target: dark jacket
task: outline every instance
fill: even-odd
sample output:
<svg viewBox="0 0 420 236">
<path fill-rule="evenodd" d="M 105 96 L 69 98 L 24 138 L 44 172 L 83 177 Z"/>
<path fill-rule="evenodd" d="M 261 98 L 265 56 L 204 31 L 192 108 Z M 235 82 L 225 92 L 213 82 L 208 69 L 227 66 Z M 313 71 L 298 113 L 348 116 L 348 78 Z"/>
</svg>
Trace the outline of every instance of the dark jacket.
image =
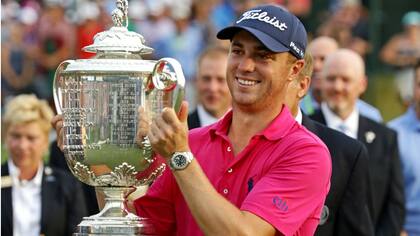
<svg viewBox="0 0 420 236">
<path fill-rule="evenodd" d="M 399 235 L 404 222 L 405 212 L 405 205 L 403 179 L 401 165 L 398 150 L 397 137 L 396 132 L 379 123 L 360 115 L 359 117 L 358 138 L 367 148 L 369 157 L 369 182 L 371 195 L 369 199 L 369 205 L 371 216 L 375 229 L 375 235 Z M 309 117 L 321 123 L 326 124 L 325 118 L 321 110 L 319 110 Z"/>
<path fill-rule="evenodd" d="M 87 215 L 86 208 L 80 184 L 71 176 L 63 171 L 55 168 L 44 166 L 44 172 L 42 177 L 41 192 L 41 230 L 40 234 L 47 236 L 70 236 L 75 231 L 75 227 L 81 222 L 82 218 Z M 7 236 L 9 235 L 13 235 L 13 217 L 12 194 L 12 187 L 7 185 L 4 189 L 2 185 L 1 194 L 1 235 Z M 6 163 L 1 166 L 1 177 L 9 175 L 8 165 Z"/>
<path fill-rule="evenodd" d="M 187 124 L 188 122 L 188 127 L 189 129 L 193 129 L 196 128 L 201 127 L 201 123 L 199 118 L 197 109 L 196 108 L 193 112 L 188 115 Z"/>
<path fill-rule="evenodd" d="M 87 210 L 87 215 L 90 216 L 98 213 L 99 211 L 98 203 L 97 201 L 95 189 L 94 187 L 81 182 L 77 180 L 77 178 L 73 176 L 81 185 L 84 195 L 84 199 L 86 204 Z M 72 174 L 69 168 L 65 159 L 64 153 L 59 149 L 57 145 L 57 141 L 53 141 L 51 144 L 50 149 L 50 154 L 49 165 L 52 167 L 58 168 L 65 171 L 71 175 L 73 175 Z"/>
<path fill-rule="evenodd" d="M 368 159 L 366 147 L 361 143 L 339 132 L 329 128 L 303 115 L 302 125 L 315 134 L 325 143 L 329 150 L 332 160 L 332 173 L 330 190 L 327 196 L 320 223 L 314 235 L 325 236 L 333 235 L 348 236 L 359 235 L 374 235 L 373 226 L 370 217 L 368 206 Z"/>
</svg>

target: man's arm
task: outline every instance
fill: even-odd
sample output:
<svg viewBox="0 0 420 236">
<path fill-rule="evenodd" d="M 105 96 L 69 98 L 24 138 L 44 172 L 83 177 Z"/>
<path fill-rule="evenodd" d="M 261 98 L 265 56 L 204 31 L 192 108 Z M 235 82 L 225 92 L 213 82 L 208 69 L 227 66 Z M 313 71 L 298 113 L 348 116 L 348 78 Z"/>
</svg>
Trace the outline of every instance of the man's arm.
<svg viewBox="0 0 420 236">
<path fill-rule="evenodd" d="M 239 209 L 219 194 L 214 188 L 204 173 L 197 161 L 193 160 L 192 162 L 185 170 L 173 172 L 176 180 L 193 216 L 205 235 L 274 235 L 276 231 L 273 226 L 261 218 L 251 213 Z"/>
<path fill-rule="evenodd" d="M 185 170 L 175 171 L 172 172 L 193 216 L 202 231 L 206 235 L 275 235 L 276 230 L 267 222 L 254 214 L 240 210 L 219 194 L 214 188 L 204 173 L 197 161 L 194 159 Z M 186 103 L 183 104 L 178 118 L 172 109 L 164 109 L 161 116 L 156 119 L 152 125 L 148 135 L 153 148 L 158 153 L 166 159 L 169 159 L 172 153 L 176 152 L 190 151 L 188 144 L 187 109 Z"/>
<path fill-rule="evenodd" d="M 374 235 L 374 229 L 368 206 L 368 191 L 370 191 L 368 184 L 368 156 L 367 151 L 363 144 L 361 144 L 349 179 L 341 204 L 338 210 L 336 226 L 334 230 L 334 235 Z"/>
<path fill-rule="evenodd" d="M 400 160 L 398 147 L 396 134 L 393 130 L 389 138 L 390 152 L 392 153 L 391 158 L 391 165 L 390 163 L 391 173 L 389 187 L 387 195 L 383 212 L 379 217 L 376 230 L 376 235 L 399 235 L 402 229 L 405 217 L 405 204 L 404 191 L 402 169 Z"/>
</svg>

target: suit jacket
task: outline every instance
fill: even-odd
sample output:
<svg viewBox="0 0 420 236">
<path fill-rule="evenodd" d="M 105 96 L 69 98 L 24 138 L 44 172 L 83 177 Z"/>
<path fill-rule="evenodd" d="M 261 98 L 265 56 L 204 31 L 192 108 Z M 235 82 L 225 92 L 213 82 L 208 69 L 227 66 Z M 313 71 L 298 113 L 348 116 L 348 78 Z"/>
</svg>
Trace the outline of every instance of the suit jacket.
<svg viewBox="0 0 420 236">
<path fill-rule="evenodd" d="M 359 117 L 358 140 L 365 144 L 368 150 L 369 158 L 369 182 L 371 195 L 369 201 L 369 205 L 372 221 L 374 225 L 376 235 L 399 235 L 404 222 L 405 212 L 405 206 L 403 180 L 401 165 L 398 150 L 397 137 L 396 132 L 379 123 L 360 115 Z M 321 110 L 318 110 L 310 117 L 326 125 L 325 118 Z"/>
<path fill-rule="evenodd" d="M 304 115 L 302 123 L 308 130 L 315 134 L 325 143 L 329 150 L 332 160 L 332 173 L 330 190 L 326 199 L 320 224 L 316 230 L 315 235 L 324 236 L 330 235 L 351 236 L 356 235 L 360 236 L 365 235 L 374 235 L 373 226 L 370 217 L 368 206 L 368 157 L 366 148 L 362 143 L 312 120 Z"/>
<path fill-rule="evenodd" d="M 201 127 L 201 123 L 199 118 L 197 109 L 196 108 L 193 112 L 188 115 L 187 124 L 188 122 L 188 127 L 189 129 L 193 129 L 196 128 Z"/>
<path fill-rule="evenodd" d="M 71 176 L 61 170 L 45 166 L 41 185 L 41 230 L 40 234 L 44 234 L 46 236 L 70 236 L 74 232 L 77 225 L 81 222 L 82 218 L 87 215 L 83 194 L 79 183 Z M 12 187 L 2 187 L 1 192 L 1 235 L 8 236 L 13 235 L 13 217 L 12 194 Z M 7 162 L 1 166 L 1 176 L 8 176 L 9 172 Z"/>
</svg>

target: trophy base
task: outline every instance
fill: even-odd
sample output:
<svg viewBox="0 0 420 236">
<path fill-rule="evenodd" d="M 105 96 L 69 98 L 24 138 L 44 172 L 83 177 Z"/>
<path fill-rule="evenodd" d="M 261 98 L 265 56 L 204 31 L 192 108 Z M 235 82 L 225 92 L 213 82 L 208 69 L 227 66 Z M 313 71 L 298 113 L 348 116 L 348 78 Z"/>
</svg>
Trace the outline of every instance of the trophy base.
<svg viewBox="0 0 420 236">
<path fill-rule="evenodd" d="M 77 226 L 77 229 L 73 236 L 102 236 L 106 235 L 113 236 L 148 236 L 155 235 L 153 228 L 148 222 L 147 219 L 141 218 L 131 214 L 124 217 L 97 217 L 93 216 L 89 217 L 84 217 L 82 222 Z"/>
</svg>

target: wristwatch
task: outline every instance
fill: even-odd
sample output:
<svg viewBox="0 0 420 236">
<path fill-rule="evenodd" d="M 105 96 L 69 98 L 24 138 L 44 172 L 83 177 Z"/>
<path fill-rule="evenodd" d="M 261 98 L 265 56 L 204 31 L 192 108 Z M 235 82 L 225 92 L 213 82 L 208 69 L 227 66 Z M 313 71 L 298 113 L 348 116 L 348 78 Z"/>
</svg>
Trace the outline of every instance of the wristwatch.
<svg viewBox="0 0 420 236">
<path fill-rule="evenodd" d="M 172 170 L 182 170 L 186 168 L 192 161 L 194 158 L 192 153 L 190 152 L 175 152 L 172 156 L 169 161 L 169 165 Z"/>
</svg>

